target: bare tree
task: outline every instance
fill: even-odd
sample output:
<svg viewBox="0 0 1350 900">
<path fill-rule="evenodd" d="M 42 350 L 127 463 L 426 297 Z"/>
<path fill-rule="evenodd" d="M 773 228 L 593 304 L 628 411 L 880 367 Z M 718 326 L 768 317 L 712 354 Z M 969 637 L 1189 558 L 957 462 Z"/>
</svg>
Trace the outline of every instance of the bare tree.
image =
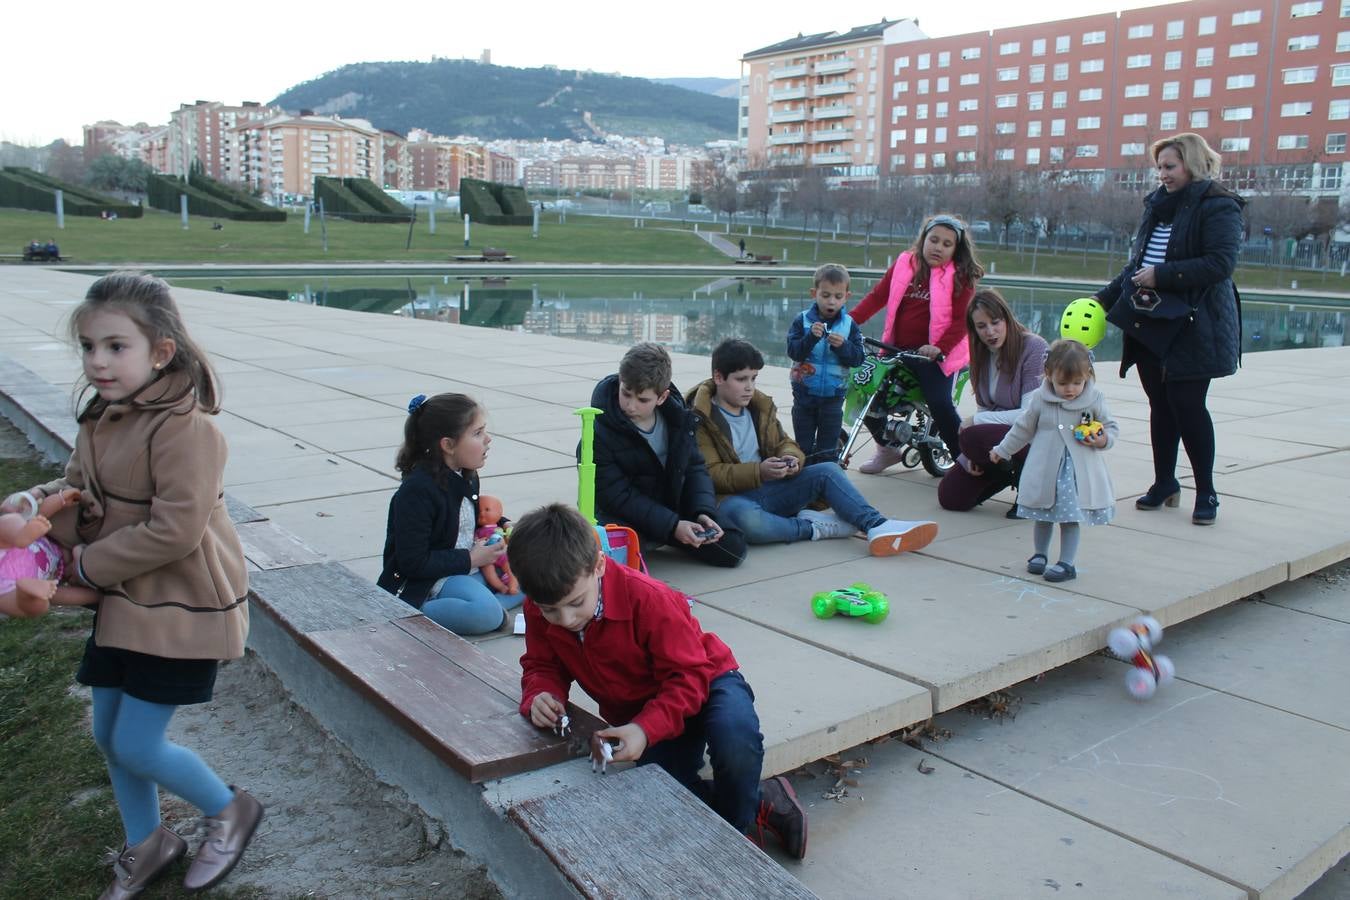
<svg viewBox="0 0 1350 900">
<path fill-rule="evenodd" d="M 793 191 L 791 203 L 794 209 L 803 216 L 803 230 L 813 216 L 816 222 L 816 234 L 813 252 L 813 261 L 818 260 L 820 243 L 826 215 L 832 212 L 834 198 L 822 174 L 816 169 L 810 169 L 799 179 Z"/>
<path fill-rule="evenodd" d="M 768 219 L 775 206 L 780 188 L 779 182 L 768 178 L 758 178 L 749 182 L 742 199 L 745 208 L 760 214 L 764 227 L 768 228 Z"/>
<path fill-rule="evenodd" d="M 739 209 L 740 199 L 739 185 L 736 177 L 726 163 L 726 159 L 720 159 L 717 163 L 709 184 L 703 194 L 704 203 L 714 210 L 725 213 L 731 218 Z"/>
<path fill-rule="evenodd" d="M 981 186 L 983 190 L 983 207 L 991 221 L 997 224 L 1002 234 L 1002 243 L 1006 248 L 1008 232 L 1012 225 L 1026 213 L 1025 196 L 1021 189 L 1021 174 L 1008 165 L 995 165 L 985 171 L 981 179 Z"/>
</svg>

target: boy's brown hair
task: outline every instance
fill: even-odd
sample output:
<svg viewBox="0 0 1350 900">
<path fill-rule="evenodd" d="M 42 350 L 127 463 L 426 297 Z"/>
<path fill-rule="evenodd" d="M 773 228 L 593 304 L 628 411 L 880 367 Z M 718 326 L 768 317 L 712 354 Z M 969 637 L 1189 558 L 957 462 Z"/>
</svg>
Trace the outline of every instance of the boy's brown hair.
<svg viewBox="0 0 1350 900">
<path fill-rule="evenodd" d="M 524 593 L 538 605 L 552 606 L 562 601 L 576 586 L 578 581 L 595 570 L 600 549 L 595 530 L 576 509 L 561 503 L 553 503 L 531 511 L 516 522 L 508 542 L 507 553 L 512 572 Z"/>
<path fill-rule="evenodd" d="M 632 346 L 625 354 L 620 363 L 619 376 L 622 385 L 637 395 L 649 389 L 659 395 L 670 387 L 672 379 L 672 363 L 669 354 L 662 345 L 652 342 L 641 342 Z"/>
<path fill-rule="evenodd" d="M 832 284 L 840 284 L 847 288 L 850 283 L 850 276 L 848 270 L 842 264 L 828 263 L 820 266 L 815 270 L 813 281 L 813 288 L 818 288 L 822 282 L 828 282 Z"/>
</svg>

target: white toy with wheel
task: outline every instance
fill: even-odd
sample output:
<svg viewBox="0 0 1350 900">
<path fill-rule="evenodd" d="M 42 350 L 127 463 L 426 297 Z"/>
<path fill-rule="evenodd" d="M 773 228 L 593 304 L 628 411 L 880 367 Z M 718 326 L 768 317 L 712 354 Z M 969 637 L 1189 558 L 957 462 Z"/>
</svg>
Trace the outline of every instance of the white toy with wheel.
<svg viewBox="0 0 1350 900">
<path fill-rule="evenodd" d="M 1112 653 L 1133 666 L 1126 676 L 1126 686 L 1131 696 L 1138 700 L 1146 700 L 1153 696 L 1158 686 L 1167 684 L 1174 679 L 1175 667 L 1168 657 L 1152 653 L 1154 646 L 1161 641 L 1163 630 L 1159 622 L 1150 615 L 1138 618 L 1127 627 L 1113 629 L 1108 636 L 1108 646 Z"/>
</svg>

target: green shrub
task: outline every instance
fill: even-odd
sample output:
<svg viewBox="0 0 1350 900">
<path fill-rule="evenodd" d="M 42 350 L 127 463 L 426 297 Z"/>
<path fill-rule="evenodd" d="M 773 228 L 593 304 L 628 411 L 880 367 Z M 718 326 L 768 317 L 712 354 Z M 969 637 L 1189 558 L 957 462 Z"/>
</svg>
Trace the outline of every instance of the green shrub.
<svg viewBox="0 0 1350 900">
<path fill-rule="evenodd" d="M 116 212 L 120 217 L 137 218 L 144 214 L 140 206 L 119 201 L 87 188 L 73 185 L 23 167 L 4 167 L 0 172 L 0 206 L 10 206 L 44 212 L 55 212 L 55 190 L 63 191 L 63 208 L 66 214 L 81 216 L 98 216 L 105 212 Z"/>
<path fill-rule="evenodd" d="M 325 176 L 316 176 L 314 180 L 314 196 L 317 201 L 322 199 L 325 214 L 360 223 L 408 222 L 412 216 L 411 211 L 384 195 L 382 191 L 367 179 L 342 179 Z M 401 212 L 392 211 L 389 205 L 382 203 L 377 206 L 363 197 L 358 190 L 368 195 L 370 190 L 376 191 Z"/>
<path fill-rule="evenodd" d="M 473 222 L 490 225 L 533 225 L 533 215 L 529 207 L 523 188 L 474 179 L 460 179 L 461 212 L 468 214 Z"/>
</svg>

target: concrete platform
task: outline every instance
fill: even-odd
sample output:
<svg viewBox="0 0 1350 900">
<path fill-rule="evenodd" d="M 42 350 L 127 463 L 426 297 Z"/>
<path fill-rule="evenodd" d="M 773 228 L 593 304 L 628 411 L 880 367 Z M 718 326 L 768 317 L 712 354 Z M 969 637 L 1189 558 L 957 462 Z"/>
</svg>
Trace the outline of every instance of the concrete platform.
<svg viewBox="0 0 1350 900">
<path fill-rule="evenodd" d="M 738 570 L 701 568 L 664 549 L 648 554 L 653 573 L 700 599 L 699 615 L 728 639 L 760 695 L 759 707 L 774 771 L 857 744 L 1092 653 L 1111 625 L 1149 609 L 1171 627 L 1350 555 L 1350 518 L 1344 514 L 1350 475 L 1350 349 L 1249 354 L 1239 375 L 1213 384 L 1222 511 L 1217 528 L 1199 529 L 1189 523 L 1189 491 L 1181 509 L 1140 514 L 1127 502 L 1151 481 L 1144 397 L 1135 379 L 1116 379 L 1114 363 L 1102 365 L 1102 385 L 1118 409 L 1123 438 L 1109 459 L 1121 503 L 1114 524 L 1085 531 L 1078 580 L 1055 587 L 1023 573 L 1032 527 L 1002 518 L 1010 493 L 969 514 L 949 514 L 936 508 L 935 481 L 921 471 L 851 478 L 887 515 L 938 520 L 940 539 L 917 555 L 874 561 L 858 539 L 755 549 Z M 543 502 L 575 499 L 576 481 L 570 453 L 580 429 L 570 410 L 587 402 L 594 379 L 617 368 L 620 348 L 513 332 L 483 330 L 201 291 L 177 290 L 195 338 L 214 355 L 225 385 L 225 412 L 219 419 L 233 450 L 226 489 L 320 551 L 368 576 L 377 571 L 388 498 L 397 483 L 391 465 L 408 397 L 419 392 L 463 390 L 484 401 L 495 440 L 482 482 L 515 516 Z M 1344 725 L 1323 693 L 1310 692 L 1287 713 L 1264 706 L 1293 683 L 1276 678 L 1245 693 L 1206 694 L 1221 677 L 1205 668 L 1203 652 L 1194 663 L 1200 684 L 1177 685 L 1176 697 L 1199 697 L 1180 709 L 1219 710 L 1159 748 L 1246 789 L 1242 772 L 1218 767 L 1239 746 L 1270 756 L 1272 734 L 1299 736 L 1288 758 L 1309 766 L 1344 748 Z M 1298 819 L 1299 827 L 1267 841 L 1267 849 L 1220 828 L 1208 847 L 1157 843 L 1149 838 L 1147 807 L 1130 807 L 1093 825 L 1126 835 L 1154 855 L 1181 857 L 1225 884 L 1276 897 L 1336 862 L 1346 806 L 1332 783 L 1325 802 L 1340 804 L 1341 822 L 1302 813 L 1312 796 L 1244 793 L 1274 819 Z M 0 331 L 8 357 L 56 385 L 69 386 L 79 370 L 75 354 L 64 342 L 64 317 L 89 285 L 89 276 L 16 268 L 0 269 Z M 1015 755 L 1042 761 L 1005 771 L 972 751 L 967 765 L 1006 785 L 1052 767 L 1053 761 L 1135 722 L 1142 708 L 1110 701 L 1119 692 L 1095 684 L 1105 661 L 1073 665 L 1075 687 L 1043 700 L 1094 723 L 1092 734 L 1070 717 L 1034 730 L 1004 725 Z M 881 625 L 813 619 L 806 606 L 812 593 L 866 579 L 890 595 L 895 612 Z M 1081 783 L 1053 791 L 1021 790 L 1025 801 L 1087 817 Z M 1226 714 L 1265 732 L 1268 745 L 1208 743 Z M 1350 621 L 1342 601 L 1308 596 L 1282 604 L 1342 625 Z M 686 389 L 707 376 L 707 359 L 677 354 L 675 382 Z M 1039 852 L 1012 827 L 970 833 L 1007 835 L 1007 859 Z M 788 407 L 786 371 L 770 369 L 759 381 Z M 1309 655 L 1335 674 L 1333 644 L 1314 643 Z M 1258 653 L 1260 627 L 1242 637 L 1244 652 Z M 1212 831 L 1200 814 L 1189 822 L 1199 832 Z M 1078 690 L 1097 701 L 1074 701 Z"/>
</svg>

